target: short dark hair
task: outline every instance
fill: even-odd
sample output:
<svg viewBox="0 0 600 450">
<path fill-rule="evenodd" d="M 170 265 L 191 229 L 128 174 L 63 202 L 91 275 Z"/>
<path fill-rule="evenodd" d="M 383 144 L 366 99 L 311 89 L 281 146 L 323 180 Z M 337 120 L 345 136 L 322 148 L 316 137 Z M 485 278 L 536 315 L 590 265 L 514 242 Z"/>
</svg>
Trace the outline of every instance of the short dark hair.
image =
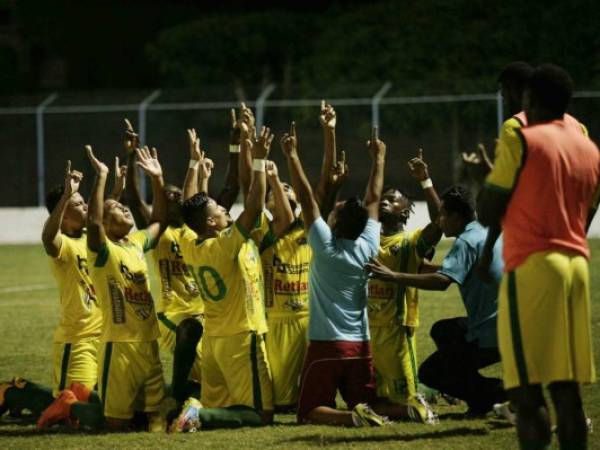
<svg viewBox="0 0 600 450">
<path fill-rule="evenodd" d="M 459 185 L 449 187 L 442 195 L 441 198 L 444 207 L 447 211 L 456 213 L 463 217 L 464 220 L 469 222 L 475 219 L 475 203 L 471 192 L 463 186 Z"/>
<path fill-rule="evenodd" d="M 342 207 L 337 212 L 335 231 L 336 237 L 352 240 L 356 240 L 364 230 L 368 219 L 368 211 L 363 205 L 361 200 L 357 196 L 347 199 Z"/>
<path fill-rule="evenodd" d="M 45 205 L 49 213 L 52 213 L 64 193 L 64 185 L 57 185 L 48 192 L 45 199 Z"/>
<path fill-rule="evenodd" d="M 558 66 L 550 64 L 544 64 L 536 68 L 529 82 L 528 86 L 530 93 L 530 98 L 540 107 L 558 117 L 562 117 L 566 111 L 573 93 L 573 82 L 568 72 L 562 68 Z"/>
<path fill-rule="evenodd" d="M 506 65 L 498 77 L 498 81 L 501 85 L 516 89 L 516 90 L 522 94 L 528 83 L 534 71 L 534 69 L 529 63 L 521 61 L 515 61 Z"/>
<path fill-rule="evenodd" d="M 208 200 L 209 199 L 206 193 L 198 193 L 183 202 L 181 210 L 183 220 L 189 227 L 195 230 L 204 231 L 206 224 Z"/>
</svg>

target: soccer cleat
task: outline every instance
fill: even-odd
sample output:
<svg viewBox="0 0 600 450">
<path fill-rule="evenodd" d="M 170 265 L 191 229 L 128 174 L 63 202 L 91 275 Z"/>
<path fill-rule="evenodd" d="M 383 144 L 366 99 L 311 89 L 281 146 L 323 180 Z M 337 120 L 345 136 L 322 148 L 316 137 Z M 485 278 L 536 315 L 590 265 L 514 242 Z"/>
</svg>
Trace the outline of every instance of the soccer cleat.
<svg viewBox="0 0 600 450">
<path fill-rule="evenodd" d="M 175 433 L 188 432 L 195 432 L 200 430 L 201 424 L 199 417 L 199 411 L 202 407 L 202 404 L 197 399 L 190 397 L 184 404 L 181 412 L 177 418 L 172 422 L 169 428 L 169 432 Z"/>
<path fill-rule="evenodd" d="M 516 425 L 516 413 L 510 409 L 510 402 L 506 402 L 502 403 L 494 404 L 493 409 L 494 412 L 498 418 L 503 418 L 507 420 L 511 425 Z"/>
<path fill-rule="evenodd" d="M 64 389 L 60 394 L 48 408 L 41 415 L 37 423 L 37 427 L 40 429 L 46 428 L 61 420 L 68 420 L 70 416 L 71 405 L 78 401 L 76 396 L 70 389 Z"/>
<path fill-rule="evenodd" d="M 408 415 L 411 420 L 422 423 L 432 425 L 438 424 L 439 422 L 438 416 L 434 413 L 432 409 L 425 399 L 421 394 L 417 394 L 413 397 L 409 398 L 407 406 Z"/>
<path fill-rule="evenodd" d="M 391 423 L 391 422 L 387 417 L 379 415 L 372 410 L 370 406 L 365 403 L 359 403 L 353 408 L 352 413 L 352 418 L 353 422 L 356 427 L 385 426 Z"/>
</svg>

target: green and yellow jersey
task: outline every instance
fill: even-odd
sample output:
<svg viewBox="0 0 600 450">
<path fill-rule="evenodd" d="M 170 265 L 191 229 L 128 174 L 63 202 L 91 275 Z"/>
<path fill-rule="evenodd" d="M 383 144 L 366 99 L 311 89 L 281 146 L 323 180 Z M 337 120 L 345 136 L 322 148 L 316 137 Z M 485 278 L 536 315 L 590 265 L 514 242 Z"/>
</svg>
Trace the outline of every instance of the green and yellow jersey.
<svg viewBox="0 0 600 450">
<path fill-rule="evenodd" d="M 187 233 L 195 240 L 197 235 L 185 225 L 178 228 L 168 226 L 152 253 L 155 266 L 160 278 L 161 296 L 158 304 L 157 311 L 171 314 L 195 316 L 202 314 L 204 310 L 204 306 L 197 283 L 194 277 L 191 266 L 184 261 L 180 248 L 180 242 Z"/>
<path fill-rule="evenodd" d="M 418 292 L 416 288 L 400 286 L 395 283 L 370 278 L 368 288 L 368 303 L 369 325 L 377 327 L 396 325 L 402 325 L 412 327 L 417 327 L 419 323 L 418 302 Z M 422 238 L 422 228 L 411 232 L 403 232 L 390 236 L 380 235 L 380 249 L 377 257 L 380 262 L 393 271 L 408 273 L 417 273 L 425 255 L 430 248 Z"/>
<path fill-rule="evenodd" d="M 98 338 L 101 332 L 102 314 L 98 304 L 88 269 L 87 258 L 87 238 L 85 230 L 80 238 L 72 238 L 63 234 L 61 236 L 61 245 L 57 257 L 50 257 L 49 261 L 52 272 L 58 286 L 60 303 L 60 322 L 54 333 L 54 342 L 67 343 L 75 343 Z"/>
<path fill-rule="evenodd" d="M 231 336 L 250 331 L 262 334 L 267 331 L 264 306 L 264 283 L 259 251 L 257 247 L 246 231 L 236 222 L 235 224 L 219 233 L 218 237 L 200 240 L 189 234 L 183 236 L 179 244 L 184 260 L 191 266 L 197 280 L 204 303 L 204 336 Z"/>
<path fill-rule="evenodd" d="M 290 317 L 308 317 L 308 284 L 310 263 L 312 256 L 312 251 L 307 241 L 307 234 L 302 222 L 298 220 L 290 228 L 283 237 L 277 238 L 266 215 L 262 213 L 260 225 L 250 234 L 259 248 L 264 273 L 265 295 L 265 302 L 267 318 Z"/>
<path fill-rule="evenodd" d="M 147 232 L 143 230 L 132 233 L 125 238 L 123 242 L 114 242 L 108 239 L 97 253 L 88 248 L 88 255 L 90 266 L 90 274 L 96 290 L 103 316 L 101 340 L 105 342 L 146 342 L 156 340 L 159 335 L 155 308 L 150 289 L 148 267 L 146 262 L 145 253 L 153 248 L 153 243 L 149 238 Z"/>
</svg>

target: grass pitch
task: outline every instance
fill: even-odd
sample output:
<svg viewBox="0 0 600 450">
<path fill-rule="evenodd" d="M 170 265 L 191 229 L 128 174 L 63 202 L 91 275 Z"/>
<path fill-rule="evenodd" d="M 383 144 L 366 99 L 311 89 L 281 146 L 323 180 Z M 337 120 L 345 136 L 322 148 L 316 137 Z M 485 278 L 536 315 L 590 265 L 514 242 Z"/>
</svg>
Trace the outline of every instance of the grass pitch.
<svg viewBox="0 0 600 450">
<path fill-rule="evenodd" d="M 34 425 L 4 417 L 0 421 L 0 448 L 60 449 L 157 448 L 225 448 L 229 449 L 331 447 L 437 449 L 517 449 L 515 430 L 504 422 L 490 416 L 485 420 L 461 420 L 465 406 L 447 406 L 442 404 L 435 407 L 442 422 L 435 427 L 409 423 L 397 423 L 389 427 L 352 429 L 295 424 L 295 417 L 291 415 L 276 415 L 274 426 L 256 429 L 222 430 L 182 435 L 139 433 L 115 434 L 89 434 L 56 428 L 38 433 Z M 18 375 L 49 386 L 51 381 L 51 351 L 53 331 L 57 322 L 58 302 L 56 289 L 41 245 L 25 246 L 0 246 L 0 381 Z M 418 355 L 421 361 L 433 351 L 433 343 L 427 334 L 433 321 L 465 314 L 456 286 L 452 286 L 447 292 L 421 292 L 421 325 L 417 334 Z M 592 314 L 596 361 L 600 361 L 600 269 L 600 239 L 591 242 L 593 256 L 590 267 L 592 299 Z M 596 385 L 582 387 L 586 413 L 596 424 L 600 424 L 600 388 Z M 165 355 L 163 359 L 166 379 L 171 380 L 171 355 Z M 600 448 L 600 433 L 590 435 L 589 448 Z M 443 244 L 436 258 L 443 257 L 449 244 Z M 498 375 L 500 368 L 497 364 L 485 372 Z M 552 443 L 557 449 L 556 438 Z"/>
</svg>

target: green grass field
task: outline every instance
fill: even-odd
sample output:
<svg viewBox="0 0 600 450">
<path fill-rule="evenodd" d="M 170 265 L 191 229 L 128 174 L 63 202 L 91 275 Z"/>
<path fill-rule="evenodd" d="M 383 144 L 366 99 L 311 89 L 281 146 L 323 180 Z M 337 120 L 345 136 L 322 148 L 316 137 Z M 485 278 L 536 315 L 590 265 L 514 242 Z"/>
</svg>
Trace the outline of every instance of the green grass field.
<svg viewBox="0 0 600 450">
<path fill-rule="evenodd" d="M 0 419 L 0 448 L 64 449 L 153 448 L 212 448 L 335 447 L 437 449 L 508 449 L 517 448 L 514 428 L 490 416 L 487 420 L 461 420 L 461 415 L 467 407 L 438 405 L 436 409 L 442 422 L 435 427 L 409 423 L 398 423 L 388 427 L 363 429 L 348 429 L 320 426 L 297 426 L 293 415 L 277 415 L 274 426 L 265 428 L 213 431 L 182 435 L 138 433 L 120 434 L 88 434 L 56 428 L 47 432 L 38 432 L 33 425 L 18 423 L 7 417 Z M 0 381 L 18 375 L 49 385 L 51 380 L 51 355 L 52 335 L 57 319 L 57 294 L 41 245 L 27 246 L 0 246 L 0 328 L 1 332 Z M 418 350 L 421 360 L 434 350 L 427 333 L 433 321 L 463 314 L 463 307 L 455 286 L 445 293 L 425 292 L 421 293 L 421 326 L 418 332 Z M 600 270 L 600 239 L 591 242 L 593 253 L 591 265 L 593 326 L 597 362 L 600 348 Z M 594 385 L 582 388 L 587 415 L 597 423 L 600 419 L 600 388 Z M 600 448 L 600 433 L 590 435 L 590 448 Z M 163 359 L 166 378 L 170 379 L 171 361 L 168 355 Z M 443 245 L 436 258 L 441 258 L 449 246 Z M 500 367 L 496 365 L 487 372 L 498 374 Z"/>
</svg>

